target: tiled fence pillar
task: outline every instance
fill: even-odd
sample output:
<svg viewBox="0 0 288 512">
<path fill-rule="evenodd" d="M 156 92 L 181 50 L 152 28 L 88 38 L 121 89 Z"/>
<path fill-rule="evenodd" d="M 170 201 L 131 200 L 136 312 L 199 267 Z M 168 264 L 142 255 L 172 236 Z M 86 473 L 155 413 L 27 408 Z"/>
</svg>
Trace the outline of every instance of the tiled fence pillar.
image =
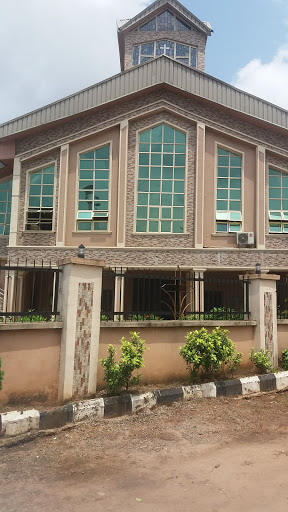
<svg viewBox="0 0 288 512">
<path fill-rule="evenodd" d="M 63 272 L 61 278 L 59 292 L 59 308 L 63 322 L 63 328 L 61 342 L 61 348 L 59 382 L 59 401 L 65 400 L 75 396 L 83 396 L 96 392 L 97 370 L 100 324 L 101 294 L 102 288 L 102 269 L 105 264 L 101 261 L 77 258 L 72 258 L 62 263 Z"/>
<path fill-rule="evenodd" d="M 258 323 L 255 329 L 254 344 L 254 348 L 258 349 L 262 348 L 270 351 L 272 362 L 276 367 L 278 364 L 278 351 L 277 328 L 277 304 L 276 283 L 281 277 L 277 275 L 261 274 L 249 275 L 250 285 L 249 301 L 251 316 L 251 320 L 254 320 Z"/>
</svg>

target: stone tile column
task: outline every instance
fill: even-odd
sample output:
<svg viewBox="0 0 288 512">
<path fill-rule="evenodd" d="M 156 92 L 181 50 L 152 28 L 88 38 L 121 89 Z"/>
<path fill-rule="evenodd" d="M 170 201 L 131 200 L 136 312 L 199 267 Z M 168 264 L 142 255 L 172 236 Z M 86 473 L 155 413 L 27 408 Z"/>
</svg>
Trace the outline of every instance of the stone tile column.
<svg viewBox="0 0 288 512">
<path fill-rule="evenodd" d="M 262 348 L 270 351 L 271 359 L 274 365 L 278 366 L 278 351 L 277 328 L 277 303 L 276 282 L 280 279 L 280 275 L 260 274 L 253 274 L 246 277 L 251 281 L 249 288 L 249 304 L 251 315 L 251 320 L 254 320 L 258 323 L 255 329 L 254 342 L 254 347 L 256 350 Z"/>
<path fill-rule="evenodd" d="M 63 272 L 60 279 L 59 296 L 59 309 L 63 323 L 61 345 L 58 399 L 62 401 L 77 396 L 82 397 L 96 392 L 97 378 L 98 349 L 99 345 L 100 329 L 101 294 L 102 290 L 102 270 L 105 265 L 103 261 L 85 259 L 75 257 L 62 261 Z"/>
</svg>

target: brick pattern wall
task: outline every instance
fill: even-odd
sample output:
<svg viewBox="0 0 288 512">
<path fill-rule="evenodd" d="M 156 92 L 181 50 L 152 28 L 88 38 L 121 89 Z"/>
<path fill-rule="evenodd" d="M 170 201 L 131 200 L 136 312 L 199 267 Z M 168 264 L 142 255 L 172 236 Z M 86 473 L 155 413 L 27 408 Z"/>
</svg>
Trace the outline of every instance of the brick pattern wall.
<svg viewBox="0 0 288 512">
<path fill-rule="evenodd" d="M 207 36 L 196 29 L 191 28 L 191 31 L 153 32 L 130 31 L 125 38 L 125 58 L 124 69 L 126 70 L 132 67 L 133 63 L 133 46 L 136 44 L 140 44 L 146 42 L 161 40 L 169 40 L 197 47 L 197 68 L 201 71 L 205 72 L 205 51 Z"/>
<path fill-rule="evenodd" d="M 127 195 L 126 236 L 126 246 L 131 247 L 141 247 L 144 245 L 151 247 L 176 247 L 180 245 L 183 247 L 194 247 L 194 212 L 195 190 L 195 168 L 197 131 L 195 123 L 188 123 L 182 119 L 164 112 L 130 124 L 129 129 L 128 150 Z M 137 155 L 135 149 L 137 146 L 137 130 L 148 128 L 152 125 L 161 123 L 162 121 L 172 125 L 176 128 L 182 129 L 188 132 L 187 137 L 188 164 L 187 169 L 187 191 L 186 218 L 188 236 L 178 235 L 147 235 L 133 234 L 134 222 L 135 186 L 135 180 L 137 188 Z"/>
<path fill-rule="evenodd" d="M 171 266 L 171 267 L 184 266 L 188 268 L 199 267 L 207 268 L 212 267 L 217 268 L 232 267 L 236 269 L 241 269 L 249 267 L 255 269 L 255 265 L 258 261 L 262 266 L 262 268 L 279 269 L 287 268 L 287 250 L 280 251 L 276 250 L 263 251 L 252 249 L 233 249 L 229 250 L 205 249 L 183 249 L 178 245 L 174 249 L 156 248 L 131 249 L 101 248 L 86 248 L 86 257 L 93 259 L 104 260 L 107 266 L 116 266 L 123 267 L 130 266 L 134 267 L 143 266 L 150 268 L 154 266 L 164 267 Z M 9 257 L 12 262 L 19 260 L 19 262 L 25 262 L 26 258 L 30 263 L 36 260 L 40 265 L 42 260 L 56 264 L 63 259 L 77 256 L 77 248 L 73 249 L 38 248 L 9 248 Z"/>
<path fill-rule="evenodd" d="M 76 334 L 74 358 L 73 396 L 80 396 L 87 395 L 88 391 L 89 374 L 91 341 L 92 319 L 93 295 L 94 287 L 93 283 L 79 283 L 78 288 L 78 301 L 76 323 Z"/>
<path fill-rule="evenodd" d="M 39 158 L 26 161 L 22 164 L 21 175 L 20 196 L 20 200 L 18 222 L 18 230 L 17 241 L 18 245 L 29 246 L 52 246 L 56 244 L 56 237 L 55 233 L 57 220 L 58 206 L 59 171 L 60 163 L 60 154 L 59 149 L 57 149 Z M 55 166 L 54 183 L 55 196 L 54 203 L 54 228 L 52 232 L 46 231 L 38 232 L 29 231 L 25 231 L 26 211 L 26 191 L 28 184 L 28 170 L 40 168 L 55 160 L 56 162 Z"/>
</svg>

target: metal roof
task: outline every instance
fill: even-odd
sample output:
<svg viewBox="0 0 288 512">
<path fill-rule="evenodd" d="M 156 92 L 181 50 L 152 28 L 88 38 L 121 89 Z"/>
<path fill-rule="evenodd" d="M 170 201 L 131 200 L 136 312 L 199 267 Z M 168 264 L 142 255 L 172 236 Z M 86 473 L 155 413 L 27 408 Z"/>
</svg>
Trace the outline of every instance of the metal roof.
<svg viewBox="0 0 288 512">
<path fill-rule="evenodd" d="M 123 31 L 129 28 L 135 24 L 139 22 L 147 16 L 163 6 L 167 6 L 169 9 L 169 5 L 171 6 L 200 30 L 207 35 L 211 35 L 212 29 L 207 24 L 203 22 L 195 16 L 187 9 L 177 0 L 157 0 L 146 8 L 133 18 L 129 20 L 124 24 L 118 28 L 118 31 Z"/>
<path fill-rule="evenodd" d="M 124 98 L 130 95 L 161 84 L 166 84 L 219 105 L 229 108 L 286 129 L 288 128 L 288 112 L 283 109 L 261 99 L 253 96 L 200 71 L 189 67 L 163 55 L 157 58 L 119 74 L 79 92 L 42 108 L 0 125 L 0 139 L 9 136 L 56 121 L 62 120 L 119 99 Z"/>
</svg>

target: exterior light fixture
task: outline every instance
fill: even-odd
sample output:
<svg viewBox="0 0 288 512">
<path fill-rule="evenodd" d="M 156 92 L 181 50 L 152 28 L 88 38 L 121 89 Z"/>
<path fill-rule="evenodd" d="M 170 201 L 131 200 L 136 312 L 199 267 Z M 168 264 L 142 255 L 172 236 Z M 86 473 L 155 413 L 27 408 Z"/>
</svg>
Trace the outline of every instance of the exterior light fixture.
<svg viewBox="0 0 288 512">
<path fill-rule="evenodd" d="M 5 167 L 6 167 L 6 163 L 5 165 L 1 160 L 0 162 L 0 169 L 1 169 Z"/>
<path fill-rule="evenodd" d="M 256 265 L 256 274 L 261 274 L 261 265 L 262 264 L 258 263 Z"/>
<path fill-rule="evenodd" d="M 82 243 L 78 248 L 78 258 L 85 258 L 85 247 Z"/>
</svg>

